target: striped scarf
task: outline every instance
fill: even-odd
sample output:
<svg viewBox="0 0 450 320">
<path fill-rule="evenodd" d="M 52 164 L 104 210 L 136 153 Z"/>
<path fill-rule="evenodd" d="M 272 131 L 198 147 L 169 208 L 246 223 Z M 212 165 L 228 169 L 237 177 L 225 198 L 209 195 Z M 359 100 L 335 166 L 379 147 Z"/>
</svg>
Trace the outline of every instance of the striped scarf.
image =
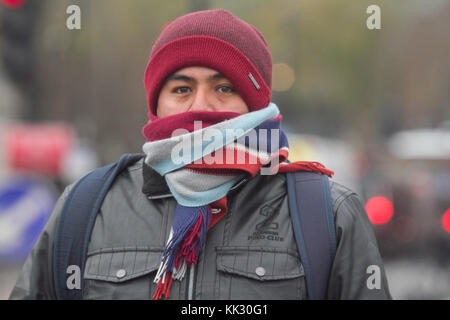
<svg viewBox="0 0 450 320">
<path fill-rule="evenodd" d="M 153 299 L 168 298 L 173 279 L 181 281 L 185 275 L 187 268 L 196 263 L 207 233 L 227 212 L 226 195 L 233 186 L 245 177 L 252 177 L 258 174 L 275 174 L 279 172 L 308 171 L 319 172 L 330 176 L 334 173 L 317 162 L 295 162 L 290 164 L 287 160 L 289 152 L 287 137 L 281 129 L 281 117 L 277 105 L 270 103 L 266 108 L 240 115 L 228 112 L 192 112 L 180 114 L 161 119 L 152 119 L 144 129 L 144 133 L 148 141 L 143 145 L 143 150 L 146 155 L 145 162 L 165 178 L 167 184 L 177 203 L 170 233 L 162 257 L 160 266 L 154 280 L 157 286 Z"/>
</svg>

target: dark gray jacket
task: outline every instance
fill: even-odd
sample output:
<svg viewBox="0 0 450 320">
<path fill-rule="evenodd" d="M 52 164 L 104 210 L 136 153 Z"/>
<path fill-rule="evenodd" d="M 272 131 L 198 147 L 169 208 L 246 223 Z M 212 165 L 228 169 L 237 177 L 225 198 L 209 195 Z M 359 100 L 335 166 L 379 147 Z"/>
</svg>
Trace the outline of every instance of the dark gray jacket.
<svg viewBox="0 0 450 320">
<path fill-rule="evenodd" d="M 201 251 L 197 265 L 191 268 L 181 282 L 174 281 L 169 299 L 307 299 L 304 272 L 295 242 L 289 214 L 285 174 L 271 175 L 257 176 L 236 186 L 228 195 L 228 214 L 208 232 L 205 246 Z M 140 160 L 119 176 L 107 195 L 96 220 L 89 244 L 85 272 L 85 299 L 151 299 L 156 287 L 152 280 L 160 263 L 161 254 L 169 233 L 176 204 L 163 178 Z M 327 298 L 332 299 L 391 299 L 383 265 L 372 228 L 360 201 L 355 193 L 339 184 L 331 181 L 331 189 L 337 236 L 337 251 L 330 277 Z M 51 216 L 26 262 L 9 299 L 55 299 L 52 271 L 52 256 L 56 223 L 70 185 L 60 197 Z"/>
</svg>

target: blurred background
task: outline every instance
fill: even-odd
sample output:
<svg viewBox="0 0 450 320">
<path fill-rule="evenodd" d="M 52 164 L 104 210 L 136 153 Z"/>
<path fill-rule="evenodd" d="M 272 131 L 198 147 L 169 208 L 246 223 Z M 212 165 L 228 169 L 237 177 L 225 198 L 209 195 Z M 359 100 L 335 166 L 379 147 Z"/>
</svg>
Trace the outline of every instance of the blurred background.
<svg viewBox="0 0 450 320">
<path fill-rule="evenodd" d="M 284 128 L 290 138 L 291 160 L 317 160 L 336 172 L 334 179 L 358 192 L 374 227 L 387 273 L 392 295 L 396 299 L 450 299 L 450 1 L 446 0 L 355 0 L 351 1 L 329 0 L 314 1 L 298 0 L 174 0 L 170 1 L 148 0 L 0 0 L 0 299 L 7 299 L 23 264 L 63 188 L 94 168 L 117 160 L 122 153 L 140 152 L 144 139 L 140 131 L 148 119 L 143 77 L 151 47 L 165 24 L 179 16 L 193 11 L 216 8 L 226 9 L 258 28 L 265 36 L 273 56 L 273 100 L 282 110 Z M 381 29 L 370 30 L 365 23 L 371 15 L 365 11 L 371 4 L 381 8 Z M 67 11 L 71 4 L 80 8 L 80 29 L 71 29 L 74 11 Z"/>
</svg>

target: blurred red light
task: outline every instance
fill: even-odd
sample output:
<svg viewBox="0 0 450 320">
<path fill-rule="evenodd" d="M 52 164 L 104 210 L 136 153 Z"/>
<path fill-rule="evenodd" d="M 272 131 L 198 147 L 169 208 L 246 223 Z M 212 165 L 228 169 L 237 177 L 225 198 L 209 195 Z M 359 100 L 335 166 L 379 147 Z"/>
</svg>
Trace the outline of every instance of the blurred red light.
<svg viewBox="0 0 450 320">
<path fill-rule="evenodd" d="M 62 164 L 64 158 L 68 153 L 73 143 L 73 133 L 71 128 L 63 124 L 51 123 L 46 124 L 16 124 L 6 128 L 4 138 L 7 163 L 10 169 L 17 171 L 28 171 L 51 175 L 57 175 L 61 174 Z"/>
<path fill-rule="evenodd" d="M 368 200 L 365 206 L 365 209 L 368 215 L 368 217 L 372 224 L 378 225 L 387 223 L 392 217 L 394 213 L 394 208 L 392 202 L 388 199 L 379 195 Z"/>
<path fill-rule="evenodd" d="M 450 207 L 443 215 L 441 220 L 443 229 L 447 232 L 450 233 Z"/>
<path fill-rule="evenodd" d="M 6 6 L 10 8 L 15 9 L 22 7 L 25 1 L 26 0 L 2 0 L 2 3 Z"/>
</svg>

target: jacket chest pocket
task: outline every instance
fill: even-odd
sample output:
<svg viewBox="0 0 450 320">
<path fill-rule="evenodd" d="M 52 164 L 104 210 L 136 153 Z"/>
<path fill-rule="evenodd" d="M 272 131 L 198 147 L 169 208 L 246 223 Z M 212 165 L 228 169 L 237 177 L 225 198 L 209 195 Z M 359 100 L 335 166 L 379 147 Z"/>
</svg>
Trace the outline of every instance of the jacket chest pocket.
<svg viewBox="0 0 450 320">
<path fill-rule="evenodd" d="M 161 259 L 162 249 L 145 247 L 141 248 L 137 247 L 123 247 L 119 248 L 105 248 L 88 254 L 84 273 L 85 285 L 84 299 L 151 299 L 153 293 L 157 285 L 153 283 L 153 279 L 159 266 Z"/>
<path fill-rule="evenodd" d="M 306 299 L 306 292 L 304 270 L 299 258 L 298 253 L 292 250 L 283 248 L 227 247 L 216 247 L 217 257 L 217 266 L 218 276 L 215 282 L 215 295 L 217 299 L 264 299 L 271 300 Z"/>
</svg>

